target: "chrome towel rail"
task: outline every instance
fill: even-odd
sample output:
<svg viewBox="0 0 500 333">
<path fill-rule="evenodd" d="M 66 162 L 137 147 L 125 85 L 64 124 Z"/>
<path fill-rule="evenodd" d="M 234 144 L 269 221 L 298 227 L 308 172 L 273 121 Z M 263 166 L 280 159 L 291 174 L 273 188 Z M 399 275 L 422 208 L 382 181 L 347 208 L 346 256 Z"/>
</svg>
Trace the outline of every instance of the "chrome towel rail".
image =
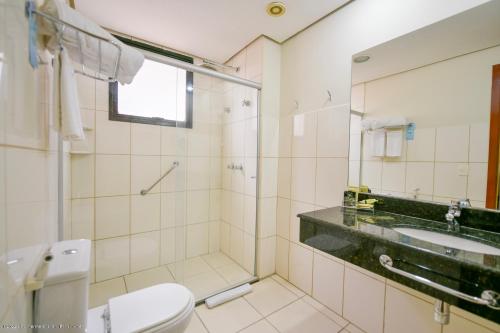
<svg viewBox="0 0 500 333">
<path fill-rule="evenodd" d="M 393 262 L 392 258 L 387 255 L 381 255 L 379 258 L 379 262 L 383 267 L 392 272 L 431 287 L 459 298 L 476 304 L 485 305 L 496 310 L 500 310 L 500 294 L 494 291 L 490 290 L 486 290 L 482 292 L 481 297 L 472 296 L 459 291 L 434 282 L 423 277 L 412 274 L 397 268 L 393 267 Z"/>
<path fill-rule="evenodd" d="M 149 191 L 151 191 L 154 186 L 155 186 L 170 173 L 179 165 L 179 163 L 178 161 L 174 161 L 172 165 L 160 178 L 147 189 L 144 189 L 140 191 L 141 196 L 142 195 L 146 195 Z"/>
</svg>

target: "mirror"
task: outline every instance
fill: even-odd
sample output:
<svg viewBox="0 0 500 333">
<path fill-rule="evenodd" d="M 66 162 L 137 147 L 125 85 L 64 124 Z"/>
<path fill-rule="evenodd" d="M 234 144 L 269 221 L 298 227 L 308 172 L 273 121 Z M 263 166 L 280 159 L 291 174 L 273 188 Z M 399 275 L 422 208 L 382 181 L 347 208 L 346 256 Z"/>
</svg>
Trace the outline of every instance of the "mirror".
<svg viewBox="0 0 500 333">
<path fill-rule="evenodd" d="M 495 0 L 354 55 L 352 67 L 351 120 L 349 166 L 349 186 L 366 186 L 375 193 L 446 203 L 456 199 L 469 198 L 473 207 L 498 208 L 498 171 L 500 94 L 500 0 Z M 493 124 L 489 123 L 493 113 Z"/>
</svg>

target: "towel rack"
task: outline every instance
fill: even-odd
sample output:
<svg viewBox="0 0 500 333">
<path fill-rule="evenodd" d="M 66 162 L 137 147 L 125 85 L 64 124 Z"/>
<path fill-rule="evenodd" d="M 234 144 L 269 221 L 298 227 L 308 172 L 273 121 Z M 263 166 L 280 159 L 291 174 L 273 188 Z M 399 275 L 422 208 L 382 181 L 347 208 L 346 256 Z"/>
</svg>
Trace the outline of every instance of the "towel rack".
<svg viewBox="0 0 500 333">
<path fill-rule="evenodd" d="M 141 196 L 142 195 L 145 195 L 151 191 L 154 186 L 155 186 L 171 172 L 179 165 L 179 163 L 178 161 L 174 161 L 172 165 L 160 178 L 147 189 L 144 189 L 140 191 Z"/>
<path fill-rule="evenodd" d="M 85 69 L 85 64 L 83 50 L 82 52 L 81 38 L 77 38 L 78 42 L 78 46 L 80 53 L 81 70 L 75 70 L 75 73 L 105 82 L 114 82 L 116 81 L 122 54 L 122 47 L 117 41 L 97 35 L 82 29 L 72 24 L 43 12 L 37 10 L 33 4 L 33 0 L 27 0 L 25 5 L 26 13 L 28 17 L 34 14 L 47 20 L 53 23 L 58 33 L 58 41 L 61 46 L 62 33 L 67 27 L 76 31 L 77 34 L 82 33 L 98 40 L 98 48 L 99 52 L 98 56 L 99 62 L 99 70 L 93 74 L 88 73 Z M 102 55 L 102 42 L 108 43 L 117 49 L 117 56 L 113 72 L 111 76 L 108 76 L 101 73 Z M 29 29 L 30 34 L 36 33 L 36 30 Z M 30 48 L 34 46 L 30 44 Z"/>
</svg>

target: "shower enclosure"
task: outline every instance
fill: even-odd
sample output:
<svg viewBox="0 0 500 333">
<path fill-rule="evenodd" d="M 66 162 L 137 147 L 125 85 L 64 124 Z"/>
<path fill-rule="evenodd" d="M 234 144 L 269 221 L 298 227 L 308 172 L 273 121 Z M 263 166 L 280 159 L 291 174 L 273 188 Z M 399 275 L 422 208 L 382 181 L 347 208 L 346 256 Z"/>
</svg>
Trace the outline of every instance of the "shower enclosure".
<svg viewBox="0 0 500 333">
<path fill-rule="evenodd" d="M 166 213 L 175 209 L 174 229 L 167 229 L 165 239 L 167 243 L 175 244 L 174 253 L 175 261 L 166 265 L 178 283 L 182 283 L 192 290 L 198 300 L 255 279 L 256 214 L 258 131 L 258 89 L 199 73 L 194 73 L 193 88 L 193 128 L 175 128 L 175 140 L 176 156 L 162 157 L 162 172 L 168 170 L 174 161 L 180 163 L 172 173 L 170 181 L 175 182 L 174 192 L 162 193 L 161 205 Z"/>
<path fill-rule="evenodd" d="M 71 189 L 71 216 L 65 221 L 65 238 L 89 238 L 93 240 L 93 254 L 90 301 L 91 307 L 103 304 L 111 297 L 159 283 L 176 282 L 187 286 L 199 301 L 214 294 L 255 279 L 258 158 L 259 84 L 177 60 L 147 53 L 147 57 L 169 65 L 179 72 L 178 78 L 193 75 L 192 84 L 177 92 L 177 99 L 186 101 L 185 96 L 192 94 L 192 115 L 189 121 L 172 126 L 138 123 L 117 119 L 110 113 L 108 97 L 114 99 L 112 85 L 79 77 L 79 87 L 87 139 L 84 143 L 73 143 L 71 149 L 71 175 L 64 184 Z M 151 105 L 151 100 L 137 106 Z"/>
</svg>

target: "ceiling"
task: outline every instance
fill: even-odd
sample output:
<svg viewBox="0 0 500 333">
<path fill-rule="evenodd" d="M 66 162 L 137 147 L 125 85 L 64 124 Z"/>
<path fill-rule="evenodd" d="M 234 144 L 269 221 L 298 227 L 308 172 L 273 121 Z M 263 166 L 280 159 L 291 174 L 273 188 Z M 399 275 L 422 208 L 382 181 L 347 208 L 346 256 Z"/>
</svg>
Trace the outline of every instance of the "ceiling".
<svg viewBox="0 0 500 333">
<path fill-rule="evenodd" d="M 352 73 L 352 85 L 373 80 L 386 76 L 417 68 L 440 61 L 495 46 L 500 45 L 500 0 L 495 0 L 473 8 L 459 14 L 397 38 L 354 55 L 353 58 L 363 54 L 371 57 L 369 61 L 357 64 L 353 62 Z"/>
<path fill-rule="evenodd" d="M 350 0 L 281 0 L 288 7 L 285 15 L 278 17 L 269 17 L 266 12 L 266 7 L 270 0 L 110 0 L 75 0 L 76 9 L 106 28 L 169 47 L 182 52 L 220 62 L 224 62 L 260 35 L 265 35 L 279 42 L 283 41 L 349 1 Z"/>
</svg>

